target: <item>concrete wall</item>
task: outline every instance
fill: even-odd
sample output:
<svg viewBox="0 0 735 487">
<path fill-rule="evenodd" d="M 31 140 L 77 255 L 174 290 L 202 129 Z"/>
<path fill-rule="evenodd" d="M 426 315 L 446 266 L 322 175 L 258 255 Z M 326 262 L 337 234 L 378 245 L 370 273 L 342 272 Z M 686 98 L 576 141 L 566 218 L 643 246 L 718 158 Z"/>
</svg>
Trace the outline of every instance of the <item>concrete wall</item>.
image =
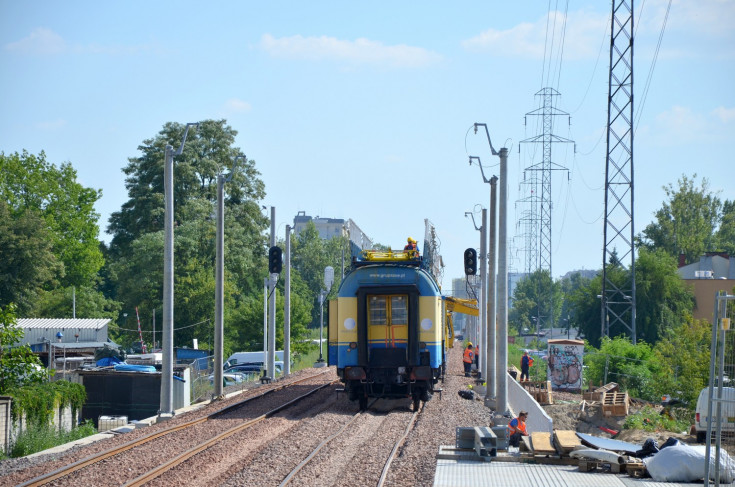
<svg viewBox="0 0 735 487">
<path fill-rule="evenodd" d="M 544 432 L 553 433 L 553 420 L 547 415 L 545 411 L 523 387 L 509 375 L 508 380 L 508 403 L 514 418 L 519 412 L 523 410 L 529 413 L 526 423 L 529 434 L 535 432 Z"/>
<path fill-rule="evenodd" d="M 0 447 L 2 452 L 7 452 L 9 447 L 11 423 L 11 397 L 7 396 L 0 396 Z"/>
<path fill-rule="evenodd" d="M 12 397 L 0 396 L 0 447 L 6 452 L 9 450 L 10 446 L 22 432 L 28 428 L 28 423 L 24 414 L 19 420 L 14 422 L 11 415 L 11 405 Z M 60 431 L 69 431 L 79 424 L 79 417 L 80 411 L 73 411 L 71 406 L 55 409 L 51 424 Z"/>
</svg>

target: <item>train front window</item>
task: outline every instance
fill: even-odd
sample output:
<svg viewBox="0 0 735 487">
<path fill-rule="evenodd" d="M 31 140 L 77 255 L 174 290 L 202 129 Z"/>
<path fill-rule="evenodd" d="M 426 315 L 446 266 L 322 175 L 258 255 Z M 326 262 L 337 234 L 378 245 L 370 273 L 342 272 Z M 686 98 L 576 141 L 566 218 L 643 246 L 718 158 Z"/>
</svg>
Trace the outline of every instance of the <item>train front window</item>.
<svg viewBox="0 0 735 487">
<path fill-rule="evenodd" d="M 391 305 L 391 325 L 407 325 L 408 323 L 407 296 L 392 296 L 390 301 Z"/>
<path fill-rule="evenodd" d="M 368 309 L 369 325 L 391 326 L 408 324 L 408 296 L 404 295 L 394 295 L 390 296 L 380 295 L 372 295 L 368 297 Z"/>
</svg>

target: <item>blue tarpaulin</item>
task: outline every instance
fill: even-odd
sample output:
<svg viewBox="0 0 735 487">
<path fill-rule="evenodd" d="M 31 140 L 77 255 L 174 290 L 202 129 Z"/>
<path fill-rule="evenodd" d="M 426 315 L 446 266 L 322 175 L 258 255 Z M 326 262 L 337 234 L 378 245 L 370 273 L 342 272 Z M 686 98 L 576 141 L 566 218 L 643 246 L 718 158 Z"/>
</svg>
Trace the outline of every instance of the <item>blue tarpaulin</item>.
<svg viewBox="0 0 735 487">
<path fill-rule="evenodd" d="M 123 362 L 118 358 L 116 357 L 106 357 L 97 361 L 96 364 L 99 368 L 100 367 L 112 366 Z"/>
<path fill-rule="evenodd" d="M 149 372 L 156 372 L 156 368 L 154 366 L 140 365 L 135 365 L 123 363 L 120 363 L 114 366 L 114 370 L 119 371 L 126 371 Z"/>
</svg>

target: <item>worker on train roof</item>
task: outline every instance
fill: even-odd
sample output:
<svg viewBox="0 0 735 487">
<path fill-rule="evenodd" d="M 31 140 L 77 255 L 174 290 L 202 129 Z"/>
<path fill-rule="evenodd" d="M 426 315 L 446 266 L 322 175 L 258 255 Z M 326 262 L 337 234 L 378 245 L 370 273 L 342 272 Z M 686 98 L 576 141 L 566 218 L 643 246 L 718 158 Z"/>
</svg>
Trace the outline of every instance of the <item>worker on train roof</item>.
<svg viewBox="0 0 735 487">
<path fill-rule="evenodd" d="M 418 253 L 419 251 L 416 240 L 412 237 L 408 237 L 407 240 L 407 244 L 404 248 L 404 252 L 413 251 L 415 251 L 414 258 L 418 258 Z"/>
</svg>

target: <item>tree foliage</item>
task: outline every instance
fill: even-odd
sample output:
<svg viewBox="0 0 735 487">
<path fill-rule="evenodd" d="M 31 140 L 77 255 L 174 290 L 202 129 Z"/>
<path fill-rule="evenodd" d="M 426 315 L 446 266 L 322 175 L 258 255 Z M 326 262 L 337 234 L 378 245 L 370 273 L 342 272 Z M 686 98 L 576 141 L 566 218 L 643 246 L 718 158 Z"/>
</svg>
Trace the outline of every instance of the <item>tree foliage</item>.
<svg viewBox="0 0 735 487">
<path fill-rule="evenodd" d="M 633 396 L 649 400 L 658 400 L 658 392 L 654 378 L 659 375 L 659 364 L 653 359 L 654 355 L 652 347 L 644 341 L 638 341 L 636 345 L 632 344 L 629 338 L 621 336 L 615 338 L 603 337 L 599 351 L 593 350 L 588 351 L 585 355 L 584 363 L 587 367 L 587 379 L 593 384 L 603 384 L 609 382 L 616 382 Z"/>
<path fill-rule="evenodd" d="M 538 270 L 519 282 L 513 294 L 513 306 L 509 319 L 512 326 L 520 332 L 527 327 L 536 330 L 538 322 L 550 326 L 556 323 L 560 315 L 564 297 L 561 284 L 551 278 L 549 271 Z"/>
<path fill-rule="evenodd" d="M 655 214 L 655 221 L 646 226 L 642 233 L 641 244 L 650 249 L 661 249 L 678 258 L 678 254 L 685 254 L 687 264 L 697 261 L 704 253 L 715 249 L 717 240 L 715 233 L 719 223 L 722 204 L 719 198 L 710 192 L 708 179 L 703 178 L 700 187 L 695 187 L 696 174 L 690 179 L 685 175 L 678 181 L 679 187 L 675 188 L 672 184 L 663 187 L 668 199 Z"/>
<path fill-rule="evenodd" d="M 27 345 L 15 346 L 24 336 L 23 331 L 17 325 L 15 306 L 11 304 L 4 308 L 0 306 L 0 395 L 5 395 L 15 388 L 46 381 L 47 376 L 40 361 Z"/>
<path fill-rule="evenodd" d="M 659 372 L 656 378 L 657 387 L 660 395 L 669 394 L 673 397 L 678 397 L 690 405 L 694 405 L 702 388 L 707 385 L 709 376 L 711 329 L 711 325 L 703 320 L 694 320 L 690 318 L 684 323 L 666 330 L 662 338 L 656 345 L 654 350 L 655 354 L 654 358 L 659 365 Z"/>
<path fill-rule="evenodd" d="M 36 156 L 24 152 L 7 155 L 0 152 L 0 199 L 7 203 L 14 218 L 21 218 L 25 212 L 32 211 L 42 218 L 48 231 L 47 237 L 50 241 L 53 253 L 63 266 L 55 270 L 57 278 L 62 286 L 84 286 L 90 284 L 103 264 L 103 258 L 98 245 L 99 228 L 97 222 L 100 215 L 94 211 L 94 204 L 101 196 L 101 191 L 83 187 L 76 179 L 76 172 L 70 163 L 64 163 L 57 167 L 47 161 L 43 152 Z"/>
<path fill-rule="evenodd" d="M 0 198 L 0 304 L 16 303 L 18 312 L 24 314 L 32 309 L 38 297 L 42 293 L 44 288 L 52 287 L 58 283 L 57 278 L 63 274 L 63 265 L 57 258 L 53 251 L 52 240 L 44 222 L 37 212 L 31 209 L 26 209 L 13 215 L 5 201 Z"/>
</svg>

